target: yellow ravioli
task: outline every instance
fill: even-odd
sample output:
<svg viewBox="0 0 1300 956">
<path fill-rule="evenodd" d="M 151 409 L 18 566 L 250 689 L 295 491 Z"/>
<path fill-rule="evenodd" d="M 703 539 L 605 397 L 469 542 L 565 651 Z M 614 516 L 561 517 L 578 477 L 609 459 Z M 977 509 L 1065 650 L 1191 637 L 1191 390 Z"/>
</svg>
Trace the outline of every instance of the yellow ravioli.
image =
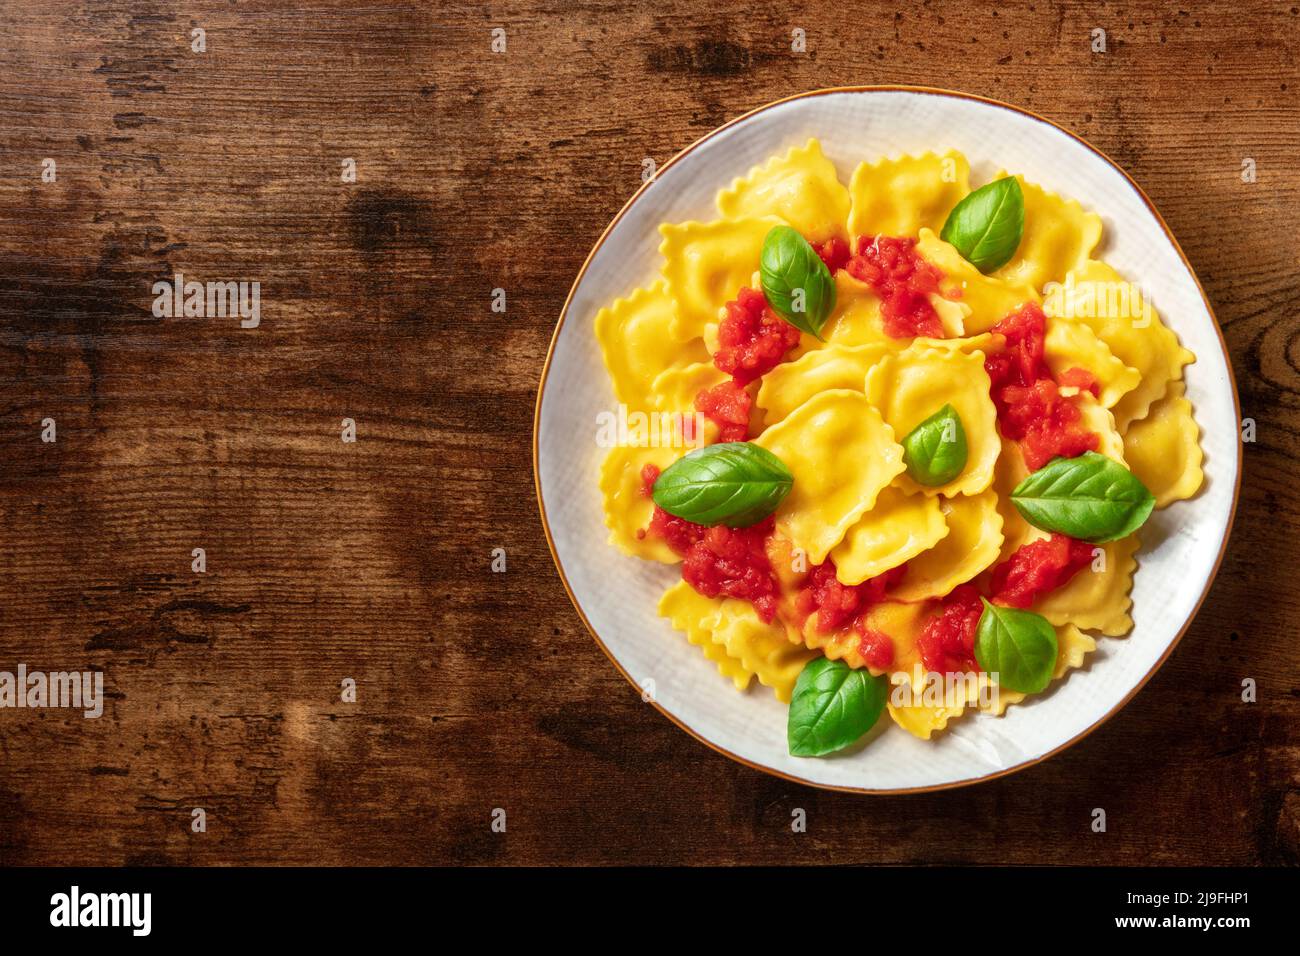
<svg viewBox="0 0 1300 956">
<path fill-rule="evenodd" d="M 907 477 L 900 479 L 900 485 L 907 491 L 935 495 L 977 494 L 990 486 L 1000 449 L 1000 442 L 996 424 L 996 410 L 989 395 L 990 381 L 984 367 L 984 354 L 980 350 L 968 353 L 957 349 L 937 349 L 915 344 L 904 351 L 885 355 L 867 374 L 866 395 L 900 440 L 946 404 L 951 404 L 960 418 L 967 439 L 968 457 L 964 470 L 954 479 L 942 485 L 930 487 L 920 486 Z"/>
<path fill-rule="evenodd" d="M 1125 281 L 1108 265 L 1094 259 L 1067 274 L 1064 284 L 1047 298 L 1046 311 L 1089 326 L 1119 360 L 1139 373 L 1140 379 L 1133 389 L 1121 397 L 1112 408 L 1117 426 L 1122 434 L 1130 423 L 1145 416 L 1151 404 L 1164 395 L 1170 382 L 1181 378 L 1183 366 L 1195 360 L 1194 355 L 1180 345 L 1175 334 L 1163 324 L 1153 308 L 1146 303 L 1137 286 Z"/>
<path fill-rule="evenodd" d="M 1203 456 L 1199 441 L 1199 427 L 1194 419 L 1191 403 L 1184 397 L 1185 387 L 1182 382 L 1172 382 L 1165 396 L 1152 405 L 1146 417 L 1131 424 L 1124 436 L 1124 446 L 1129 468 L 1156 497 L 1156 508 L 1163 508 L 1175 501 L 1192 497 L 1203 484 L 1204 474 L 1201 465 Z"/>
<path fill-rule="evenodd" d="M 874 504 L 879 494 L 904 469 L 902 448 L 894 439 L 894 432 L 861 392 L 837 388 L 815 395 L 754 441 L 784 461 L 794 477 L 793 487 L 776 512 L 777 525 L 794 546 L 802 548 L 811 564 L 821 564 L 853 524 Z"/>
<path fill-rule="evenodd" d="M 922 604 L 910 604 L 892 601 L 886 601 L 871 606 L 864 615 L 865 624 L 873 629 L 889 636 L 893 641 L 895 649 L 895 662 L 902 660 L 910 661 L 916 658 L 915 643 L 925 619 L 927 608 Z M 847 626 L 829 633 L 820 632 L 817 625 L 817 615 L 809 615 L 800 635 L 807 648 L 818 651 L 831 660 L 842 660 L 851 667 L 858 669 L 866 668 L 878 676 L 883 671 L 869 667 L 860 652 L 861 636 L 854 628 Z"/>
<path fill-rule="evenodd" d="M 780 364 L 763 377 L 756 401 L 757 406 L 765 412 L 765 422 L 769 425 L 777 423 L 814 395 L 832 389 L 863 390 L 866 372 L 889 350 L 883 343 L 851 347 L 833 345 L 807 352 L 797 360 Z"/>
<path fill-rule="evenodd" d="M 671 326 L 672 337 L 679 342 L 687 342 L 703 336 L 706 324 L 717 322 L 720 310 L 737 295 L 741 288 L 749 285 L 760 262 L 762 246 L 768 232 L 782 221 L 774 217 L 662 224 L 659 229 L 663 237 L 660 249 L 665 261 L 662 270 L 668 294 L 675 301 L 676 309 Z"/>
<path fill-rule="evenodd" d="M 1099 436 L 1100 442 L 1097 452 L 1110 458 L 1127 467 L 1125 456 L 1124 439 L 1117 430 L 1112 413 L 1102 405 L 1088 391 L 1075 396 L 1071 400 L 1080 411 L 1084 427 Z"/>
<path fill-rule="evenodd" d="M 805 146 L 793 148 L 786 153 L 750 170 L 747 176 L 736 180 L 731 187 L 720 192 L 716 200 L 719 213 L 726 219 L 775 216 L 784 220 L 815 245 L 834 237 L 846 238 L 845 225 L 850 205 L 849 192 L 838 179 L 834 165 L 825 157 L 817 140 L 811 138 Z"/>
<path fill-rule="evenodd" d="M 981 690 L 989 685 L 987 675 L 975 673 L 956 675 L 952 678 L 924 671 L 919 666 L 892 674 L 889 700 L 887 706 L 891 718 L 901 727 L 920 739 L 930 739 L 934 733 L 946 729 L 949 723 L 963 714 L 968 706 L 978 703 Z M 910 690 L 910 696 L 902 696 Z"/>
<path fill-rule="evenodd" d="M 855 279 L 845 270 L 839 270 L 835 277 L 837 293 L 836 304 L 822 330 L 823 337 L 828 344 L 842 346 L 885 345 L 893 346 L 897 341 L 884 332 L 881 314 L 881 304 L 879 299 L 868 285 Z"/>
<path fill-rule="evenodd" d="M 595 320 L 595 331 L 618 401 L 635 410 L 650 411 L 658 408 L 652 385 L 658 376 L 669 370 L 678 370 L 695 362 L 707 362 L 708 356 L 702 338 L 683 343 L 675 340 L 669 332 L 675 310 L 665 283 L 660 281 L 647 288 L 637 290 L 625 299 L 616 300 L 612 305 L 599 311 Z"/>
<path fill-rule="evenodd" d="M 917 601 L 944 596 L 957 586 L 970 580 L 998 560 L 1003 542 L 1003 517 L 998 513 L 998 494 L 991 488 L 979 494 L 936 499 L 941 504 L 948 533 L 933 546 L 908 561 L 908 568 L 901 582 L 890 591 L 890 596 L 901 601 Z"/>
<path fill-rule="evenodd" d="M 1048 317 L 1044 345 L 1044 359 L 1055 378 L 1059 379 L 1064 372 L 1072 368 L 1081 368 L 1093 374 L 1098 382 L 1100 392 L 1098 399 L 1105 408 L 1112 408 L 1123 396 L 1137 387 L 1141 380 L 1141 374 L 1118 359 L 1088 325 L 1059 318 Z"/>
<path fill-rule="evenodd" d="M 1135 534 L 1119 540 L 1096 546 L 1103 553 L 1101 559 L 1095 556 L 1093 564 L 1080 570 L 1064 585 L 1042 596 L 1032 608 L 1054 625 L 1061 626 L 1070 623 L 1087 630 L 1097 630 L 1108 636 L 1122 636 L 1132 628 L 1132 621 L 1128 611 L 1132 603 L 1129 595 L 1137 563 L 1134 556 L 1140 544 Z"/>
<path fill-rule="evenodd" d="M 610 450 L 602 463 L 599 483 L 603 501 L 605 524 L 610 530 L 609 541 L 625 554 L 665 563 L 676 563 L 682 560 L 660 537 L 638 537 L 638 533 L 647 527 L 653 515 L 654 500 L 642 493 L 644 485 L 641 474 L 646 464 L 653 464 L 663 471 L 683 454 L 687 449 L 618 447 Z"/>
<path fill-rule="evenodd" d="M 701 390 L 711 388 L 729 378 L 710 361 L 702 361 L 684 366 L 667 369 L 654 379 L 650 389 L 652 407 L 661 411 L 694 412 L 694 399 Z"/>
<path fill-rule="evenodd" d="M 1041 290 L 1048 282 L 1062 282 L 1067 273 L 1085 263 L 1101 239 L 1102 221 L 1096 213 L 1084 210 L 1077 201 L 1065 199 L 1017 176 L 1024 198 L 1025 221 L 1021 242 L 1011 260 L 992 274 L 999 279 Z M 994 178 L 1004 178 L 1007 174 L 1003 172 Z"/>
<path fill-rule="evenodd" d="M 689 643 L 700 648 L 705 657 L 714 663 L 722 676 L 732 681 L 736 689 L 742 691 L 747 689 L 755 674 L 739 659 L 730 654 L 725 644 L 714 640 L 715 630 L 719 627 L 722 617 L 721 602 L 699 594 L 683 580 L 667 590 L 659 602 L 658 609 L 660 616 L 668 618 L 673 628 L 684 633 Z"/>
<path fill-rule="evenodd" d="M 1047 536 L 1046 532 L 1029 525 L 1012 503 L 1011 494 L 1015 488 L 1029 473 L 1018 443 L 1004 437 L 1001 441 L 1001 452 L 995 470 L 993 489 L 997 496 L 997 510 L 1003 521 L 1002 527 L 1003 541 L 998 561 L 1004 560 L 1026 543 Z"/>
<path fill-rule="evenodd" d="M 940 239 L 934 231 L 922 230 L 916 249 L 924 259 L 938 267 L 945 275 L 939 286 L 946 294 L 960 293 L 959 301 L 970 309 L 964 320 L 965 335 L 974 335 L 985 332 L 1028 302 L 1040 302 L 1037 292 L 1029 285 L 984 275 L 964 258 L 954 247 Z"/>
<path fill-rule="evenodd" d="M 922 228 L 940 230 L 952 208 L 969 193 L 969 164 L 961 153 L 951 150 L 941 155 L 929 152 L 919 156 L 904 156 L 894 159 L 883 159 L 875 163 L 861 163 L 853 172 L 849 190 L 852 200 L 848 223 L 849 232 L 853 237 L 882 235 L 914 238 Z"/>
<path fill-rule="evenodd" d="M 843 584 L 856 585 L 896 567 L 932 547 L 949 534 L 939 499 L 935 497 L 908 494 L 896 487 L 888 487 L 881 491 L 874 506 L 848 530 L 842 542 L 832 550 L 838 580 Z"/>
</svg>

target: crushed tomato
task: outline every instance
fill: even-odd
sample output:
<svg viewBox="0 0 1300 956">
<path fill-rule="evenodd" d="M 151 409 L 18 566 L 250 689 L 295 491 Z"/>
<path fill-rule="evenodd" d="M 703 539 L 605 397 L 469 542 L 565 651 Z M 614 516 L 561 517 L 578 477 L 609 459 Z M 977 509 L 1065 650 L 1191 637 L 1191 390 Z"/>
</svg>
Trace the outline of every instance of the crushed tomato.
<svg viewBox="0 0 1300 956">
<path fill-rule="evenodd" d="M 886 670 L 893 664 L 895 651 L 892 637 L 867 625 L 860 617 L 855 622 L 855 628 L 861 636 L 858 649 L 860 654 L 869 667 L 878 670 Z"/>
<path fill-rule="evenodd" d="M 846 267 L 851 276 L 869 285 L 881 300 L 881 313 L 884 330 L 889 336 L 901 338 L 916 336 L 943 338 L 945 334 L 940 319 L 929 299 L 929 294 L 938 293 L 943 272 L 917 254 L 914 239 L 883 236 L 863 237 L 857 239 L 857 254 L 848 260 Z"/>
<path fill-rule="evenodd" d="M 817 253 L 833 276 L 841 269 L 845 267 L 850 257 L 850 249 L 848 243 L 843 239 L 836 237 L 826 241 L 814 249 Z"/>
<path fill-rule="evenodd" d="M 748 435 L 749 422 L 753 398 L 742 386 L 732 379 L 699 392 L 694 400 L 695 408 L 720 427 L 718 442 L 746 441 Z"/>
<path fill-rule="evenodd" d="M 1001 605 L 1018 608 L 1029 608 L 1037 597 L 1065 584 L 1080 570 L 1092 561 L 1094 545 L 1065 535 L 1057 533 L 1048 538 L 1028 543 L 1019 548 L 1007 560 L 993 567 L 991 578 L 991 600 Z"/>
<path fill-rule="evenodd" d="M 1037 470 L 1057 455 L 1069 458 L 1098 449 L 1101 438 L 1084 426 L 1081 413 L 1075 404 L 1061 394 L 1044 359 L 1045 316 L 1038 304 L 1031 302 L 994 325 L 992 331 L 1005 337 L 1005 350 L 986 355 L 985 368 L 991 380 L 990 394 L 996 408 L 1000 430 L 1005 437 L 1019 442 L 1029 471 Z M 1086 386 L 1076 375 L 1071 383 Z"/>
<path fill-rule="evenodd" d="M 974 654 L 974 649 L 978 623 L 983 611 L 983 605 L 978 590 L 972 584 L 961 584 L 942 600 L 939 611 L 926 621 L 917 640 L 917 646 L 926 670 L 944 674 L 978 672 L 980 668 Z"/>
<path fill-rule="evenodd" d="M 731 597 L 749 600 L 764 623 L 771 623 L 776 614 L 779 586 L 766 551 L 766 541 L 774 528 L 774 519 L 770 518 L 746 528 L 706 527 L 672 515 L 655 505 L 650 524 L 638 536 L 655 536 L 663 539 L 675 553 L 683 557 L 682 578 L 699 593 L 707 597 Z M 648 464 L 642 471 L 643 494 L 650 495 L 660 469 Z"/>
<path fill-rule="evenodd" d="M 1090 391 L 1094 397 L 1100 397 L 1100 385 L 1096 377 L 1088 370 L 1078 367 L 1072 367 L 1064 371 L 1058 378 L 1058 385 L 1076 387 L 1083 391 Z"/>
<path fill-rule="evenodd" d="M 828 558 L 825 562 L 812 568 L 807 580 L 796 598 L 796 607 L 802 615 L 817 614 L 817 630 L 825 634 L 838 629 L 871 606 L 883 600 L 887 591 L 901 580 L 906 572 L 906 563 L 856 585 L 845 585 L 838 580 L 834 561 Z"/>
<path fill-rule="evenodd" d="M 760 377 L 781 362 L 788 351 L 798 344 L 801 332 L 771 310 L 763 293 L 747 287 L 741 289 L 736 299 L 726 304 L 725 314 L 718 328 L 719 347 L 714 356 L 715 367 L 732 376 L 737 385 L 743 386 Z"/>
<path fill-rule="evenodd" d="M 765 541 L 773 529 L 773 519 L 769 517 L 762 522 L 745 528 L 731 528 L 721 525 L 709 528 L 685 551 L 682 572 L 683 579 L 698 592 L 707 597 L 725 596 L 749 600 L 764 623 L 771 623 L 776 616 L 779 586 L 766 552 Z"/>
</svg>

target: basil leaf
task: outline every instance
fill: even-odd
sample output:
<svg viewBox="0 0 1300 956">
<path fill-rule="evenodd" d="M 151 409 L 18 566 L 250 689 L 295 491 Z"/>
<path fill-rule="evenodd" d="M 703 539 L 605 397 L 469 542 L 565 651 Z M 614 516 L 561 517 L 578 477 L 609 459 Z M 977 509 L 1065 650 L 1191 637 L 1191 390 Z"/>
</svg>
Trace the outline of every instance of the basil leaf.
<svg viewBox="0 0 1300 956">
<path fill-rule="evenodd" d="M 1024 206 L 1022 189 L 1014 177 L 1006 177 L 985 185 L 966 196 L 950 212 L 939 237 L 954 246 L 962 256 L 983 273 L 992 272 L 1010 261 L 1021 241 L 1024 224 Z"/>
<path fill-rule="evenodd" d="M 698 524 L 711 526 L 721 524 L 731 527 L 744 527 L 754 524 L 770 515 L 789 491 L 793 482 L 793 475 L 778 457 L 762 447 L 746 442 L 732 442 L 712 445 L 688 453 L 662 472 L 655 483 L 652 496 L 655 503 L 668 513 Z"/>
<path fill-rule="evenodd" d="M 908 475 L 919 484 L 927 486 L 943 485 L 960 475 L 965 467 L 968 456 L 967 438 L 960 418 L 951 404 L 945 404 L 941 409 L 919 424 L 902 440 Z"/>
<path fill-rule="evenodd" d="M 828 268 L 805 238 L 790 226 L 782 225 L 771 228 L 765 239 L 760 258 L 761 284 L 765 297 L 775 312 L 794 327 L 820 338 L 820 332 L 836 302 L 836 286 Z"/>
<path fill-rule="evenodd" d="M 1139 479 L 1116 461 L 1095 452 L 1088 452 L 1076 458 L 1056 458 L 1021 481 L 1012 492 L 1011 500 L 1024 519 L 1036 527 L 1096 543 L 1122 538 L 1137 530 L 1148 518 L 1155 504 L 1154 496 Z"/>
<path fill-rule="evenodd" d="M 978 624 L 975 648 L 976 661 L 985 672 L 996 676 L 999 687 L 1025 693 L 1036 693 L 1044 689 L 1050 681 L 1055 669 L 1058 647 L 1055 629 L 1045 618 L 1034 612 L 995 605 L 982 598 L 984 609 Z"/>
<path fill-rule="evenodd" d="M 857 740 L 875 724 L 885 706 L 888 682 L 885 676 L 874 677 L 865 669 L 855 670 L 843 662 L 818 657 L 806 665 L 796 681 L 789 710 L 787 735 L 790 755 L 811 757 L 820 756 L 845 748 Z"/>
</svg>

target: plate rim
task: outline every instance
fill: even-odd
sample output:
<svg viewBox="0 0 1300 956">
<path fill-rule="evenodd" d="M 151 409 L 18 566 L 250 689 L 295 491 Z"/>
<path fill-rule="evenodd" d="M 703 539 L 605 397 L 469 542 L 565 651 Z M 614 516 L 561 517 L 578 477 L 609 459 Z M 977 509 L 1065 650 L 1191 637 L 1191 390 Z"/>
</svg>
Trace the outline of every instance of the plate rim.
<svg viewBox="0 0 1300 956">
<path fill-rule="evenodd" d="M 1235 419 L 1241 421 L 1241 407 L 1235 373 L 1222 327 L 1200 280 L 1177 239 L 1152 200 L 1122 166 L 1088 140 L 1048 118 L 1025 108 L 977 94 L 937 87 L 887 84 L 826 87 L 786 96 L 761 105 L 739 115 L 704 134 L 675 154 L 632 194 L 600 234 L 577 273 L 562 306 L 542 364 L 534 410 L 531 454 L 534 486 L 544 537 L 561 583 L 582 624 L 603 653 L 638 694 L 644 696 L 641 687 L 610 651 L 591 623 L 571 587 L 555 546 L 542 493 L 539 464 L 539 435 L 542 405 L 555 349 L 576 292 L 597 252 L 624 216 L 662 172 L 723 131 L 765 111 L 794 100 L 841 93 L 903 92 L 946 97 L 989 105 L 1025 116 L 1069 136 L 1118 172 L 1151 213 L 1191 277 L 1213 325 L 1228 374 Z M 1123 709 L 1163 666 L 1199 614 L 1221 568 L 1235 520 L 1240 494 L 1244 446 L 1238 429 L 1232 495 L 1226 526 L 1214 564 L 1192 611 L 1154 664 L 1120 701 L 1081 732 L 1035 758 L 1004 769 L 941 784 L 904 788 L 871 788 L 821 782 L 761 764 L 727 750 L 695 730 L 652 698 L 647 701 L 673 724 L 710 749 L 746 767 L 794 783 L 829 791 L 870 795 L 896 795 L 933 792 L 956 789 L 990 781 L 1036 766 L 1085 739 Z"/>
</svg>

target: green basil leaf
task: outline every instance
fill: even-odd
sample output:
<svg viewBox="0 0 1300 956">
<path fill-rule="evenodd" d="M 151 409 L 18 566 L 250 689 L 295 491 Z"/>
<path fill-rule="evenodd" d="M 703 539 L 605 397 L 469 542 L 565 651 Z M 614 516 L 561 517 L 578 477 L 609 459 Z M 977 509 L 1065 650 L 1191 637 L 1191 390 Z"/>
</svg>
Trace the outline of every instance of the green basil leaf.
<svg viewBox="0 0 1300 956">
<path fill-rule="evenodd" d="M 789 710 L 787 735 L 790 755 L 816 757 L 843 749 L 856 741 L 875 724 L 884 708 L 888 692 L 888 682 L 886 676 L 873 677 L 866 669 L 853 669 L 843 662 L 818 657 L 806 665 L 796 681 Z"/>
<path fill-rule="evenodd" d="M 1012 492 L 1011 500 L 1024 519 L 1036 527 L 1095 543 L 1118 539 L 1133 533 L 1147 520 L 1155 504 L 1154 496 L 1139 479 L 1113 459 L 1094 452 L 1088 452 L 1076 458 L 1056 458 L 1021 481 Z"/>
<path fill-rule="evenodd" d="M 945 484 L 960 475 L 965 467 L 968 456 L 967 438 L 960 417 L 950 403 L 916 426 L 902 441 L 908 475 L 919 484 L 932 487 Z"/>
<path fill-rule="evenodd" d="M 939 237 L 954 246 L 962 256 L 983 273 L 989 273 L 1006 264 L 1014 255 L 1022 238 L 1024 223 L 1024 206 L 1022 189 L 1014 177 L 1007 177 L 988 184 L 970 193 L 951 210 Z"/>
<path fill-rule="evenodd" d="M 698 524 L 711 526 L 721 524 L 731 527 L 746 527 L 764 519 L 773 512 L 791 488 L 794 478 L 780 458 L 760 446 L 745 442 L 731 442 L 711 445 L 688 453 L 661 473 L 653 488 L 653 502 L 670 514 Z"/>
<path fill-rule="evenodd" d="M 1055 630 L 1045 618 L 1034 612 L 995 605 L 981 598 L 985 607 L 978 624 L 975 648 L 976 659 L 983 671 L 996 676 L 999 687 L 1024 693 L 1036 693 L 1044 689 L 1051 680 L 1057 660 L 1058 644 Z"/>
<path fill-rule="evenodd" d="M 774 311 L 794 327 L 820 338 L 820 332 L 836 303 L 836 286 L 828 268 L 805 238 L 791 226 L 781 225 L 772 228 L 766 236 L 760 258 L 760 273 L 763 292 Z"/>
</svg>

